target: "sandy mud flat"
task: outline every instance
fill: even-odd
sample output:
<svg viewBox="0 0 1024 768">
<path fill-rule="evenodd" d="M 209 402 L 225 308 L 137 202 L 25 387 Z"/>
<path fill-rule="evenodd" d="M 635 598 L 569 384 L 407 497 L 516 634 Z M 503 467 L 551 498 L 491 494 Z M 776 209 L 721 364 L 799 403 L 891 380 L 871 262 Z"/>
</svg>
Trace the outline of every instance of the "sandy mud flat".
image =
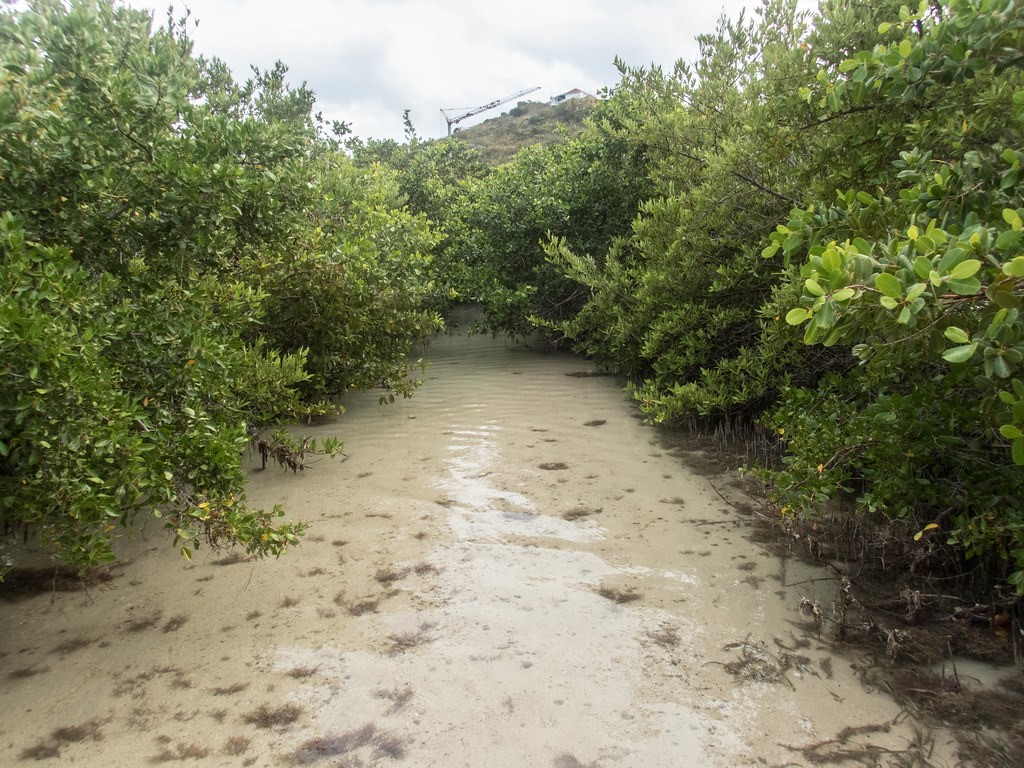
<svg viewBox="0 0 1024 768">
<path fill-rule="evenodd" d="M 834 588 L 822 572 L 779 557 L 752 540 L 755 518 L 730 504 L 741 492 L 697 470 L 641 421 L 614 379 L 594 376 L 577 357 L 534 353 L 487 337 L 442 337 L 431 345 L 425 384 L 413 399 L 381 408 L 372 395 L 351 398 L 345 416 L 301 431 L 320 437 L 335 434 L 345 441 L 345 460 L 323 460 L 299 475 L 252 467 L 249 496 L 256 505 L 284 504 L 292 516 L 312 523 L 306 541 L 277 562 L 251 563 L 234 553 L 199 553 L 185 563 L 154 524 L 127 545 L 113 579 L 86 591 L 60 591 L 0 600 L 3 718 L 0 722 L 0 765 L 67 764 L 99 767 L 176 763 L 199 766 L 532 766 L 622 768 L 813 765 L 824 754 L 870 748 L 881 757 L 919 751 L 937 765 L 954 765 L 949 738 L 917 728 L 886 695 L 865 691 L 856 674 L 857 659 L 834 656 L 799 607 L 801 596 L 828 601 Z"/>
</svg>

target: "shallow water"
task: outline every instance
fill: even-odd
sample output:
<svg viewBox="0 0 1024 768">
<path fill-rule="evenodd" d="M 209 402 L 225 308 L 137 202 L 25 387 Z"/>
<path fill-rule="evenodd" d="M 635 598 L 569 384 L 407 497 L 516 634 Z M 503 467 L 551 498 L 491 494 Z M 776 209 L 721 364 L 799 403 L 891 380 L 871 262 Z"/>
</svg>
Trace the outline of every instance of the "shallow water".
<svg viewBox="0 0 1024 768">
<path fill-rule="evenodd" d="M 344 439 L 347 459 L 322 461 L 300 475 L 251 469 L 249 501 L 266 507 L 279 503 L 312 526 L 306 541 L 279 561 L 253 564 L 219 553 L 182 561 L 155 528 L 124 547 L 127 563 L 109 584 L 84 592 L 58 592 L 0 604 L 4 715 L 0 730 L 0 766 L 51 758 L 84 766 L 115 766 L 180 761 L 193 765 L 626 766 L 809 765 L 799 748 L 836 737 L 844 728 L 891 724 L 886 733 L 868 728 L 841 746 L 905 750 L 917 737 L 892 700 L 862 688 L 849 661 L 833 655 L 798 609 L 801 596 L 830 600 L 828 574 L 779 557 L 751 541 L 755 518 L 724 500 L 741 500 L 739 484 L 692 468 L 639 418 L 615 379 L 590 376 L 588 364 L 572 356 L 536 353 L 487 337 L 452 336 L 431 343 L 425 384 L 413 399 L 380 408 L 370 394 L 349 398 L 345 416 L 301 431 Z"/>
</svg>

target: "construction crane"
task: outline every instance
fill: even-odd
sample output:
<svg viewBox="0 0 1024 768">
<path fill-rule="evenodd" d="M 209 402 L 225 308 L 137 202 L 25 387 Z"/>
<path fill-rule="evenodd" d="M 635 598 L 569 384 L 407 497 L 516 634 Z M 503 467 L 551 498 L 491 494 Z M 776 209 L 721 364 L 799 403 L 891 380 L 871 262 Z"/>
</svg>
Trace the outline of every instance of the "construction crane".
<svg viewBox="0 0 1024 768">
<path fill-rule="evenodd" d="M 448 129 L 448 136 L 450 137 L 452 133 L 452 127 L 463 120 L 506 103 L 535 91 L 540 90 L 539 86 L 520 91 L 505 98 L 499 99 L 474 109 L 470 109 L 454 117 L 449 116 L 448 112 L 454 112 L 464 108 L 458 108 L 440 109 L 441 113 L 447 123 Z"/>
</svg>

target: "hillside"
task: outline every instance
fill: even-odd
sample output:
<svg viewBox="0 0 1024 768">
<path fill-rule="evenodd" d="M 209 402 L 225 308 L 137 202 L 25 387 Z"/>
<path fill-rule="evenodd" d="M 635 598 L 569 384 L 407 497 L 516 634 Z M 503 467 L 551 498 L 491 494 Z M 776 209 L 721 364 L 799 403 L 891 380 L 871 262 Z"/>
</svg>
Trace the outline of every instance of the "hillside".
<svg viewBox="0 0 1024 768">
<path fill-rule="evenodd" d="M 569 100 L 553 106 L 539 102 L 522 102 L 507 112 L 476 125 L 454 131 L 453 137 L 479 150 L 485 162 L 491 165 L 498 165 L 509 160 L 517 152 L 525 147 L 537 144 L 550 145 L 562 140 L 558 126 L 564 126 L 571 136 L 582 131 L 584 120 L 596 102 L 596 98 L 589 98 Z"/>
</svg>

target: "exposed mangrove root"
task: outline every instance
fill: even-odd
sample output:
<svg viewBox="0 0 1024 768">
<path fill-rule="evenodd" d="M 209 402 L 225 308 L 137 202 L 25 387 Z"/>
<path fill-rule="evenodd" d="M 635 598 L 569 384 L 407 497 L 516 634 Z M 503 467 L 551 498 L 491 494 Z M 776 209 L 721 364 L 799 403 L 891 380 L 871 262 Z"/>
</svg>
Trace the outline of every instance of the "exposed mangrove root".
<svg viewBox="0 0 1024 768">
<path fill-rule="evenodd" d="M 769 650 L 764 642 L 753 642 L 749 635 L 744 641 L 728 644 L 723 649 L 729 651 L 738 650 L 741 658 L 728 662 L 706 662 L 722 665 L 729 674 L 760 682 L 783 682 L 792 689 L 796 688 L 786 674 L 791 670 L 809 673 L 811 661 L 808 657 L 794 653 L 776 639 L 776 644 L 780 649 L 780 653 L 776 654 Z"/>
<path fill-rule="evenodd" d="M 985 687 L 960 677 L 951 658 L 950 670 L 900 666 L 890 664 L 855 667 L 862 682 L 868 688 L 886 691 L 920 722 L 932 727 L 951 727 L 956 740 L 961 764 L 1007 768 L 1024 765 L 1024 724 L 1018 715 L 1024 708 L 1024 679 L 1017 675 L 1003 679 L 996 686 Z"/>
<path fill-rule="evenodd" d="M 333 457 L 342 453 L 342 443 L 335 438 L 327 438 L 319 448 L 315 440 L 305 437 L 298 441 L 290 437 L 282 430 L 277 430 L 267 439 L 256 433 L 250 433 L 249 451 L 255 451 L 261 458 L 261 470 L 266 468 L 268 461 L 294 473 L 307 469 L 310 465 L 306 460 L 308 455 L 316 455 Z"/>
<path fill-rule="evenodd" d="M 1020 610 L 1020 598 L 1005 591 L 993 594 L 990 604 L 963 605 L 963 598 L 914 589 L 905 584 L 896 594 L 867 579 L 867 586 L 860 586 L 848 575 L 839 576 L 836 597 L 828 606 L 802 596 L 800 603 L 800 611 L 810 619 L 819 634 L 829 624 L 835 641 L 884 650 L 890 662 L 925 664 L 941 662 L 957 654 L 999 663 L 1007 663 L 1020 658 L 1020 630 L 1013 613 Z"/>
<path fill-rule="evenodd" d="M 913 739 L 906 749 L 894 749 L 882 747 L 876 744 L 856 741 L 858 737 L 887 733 L 900 722 L 902 716 L 888 722 L 845 728 L 834 737 L 803 746 L 781 745 L 799 754 L 811 765 L 847 764 L 853 762 L 866 766 L 891 766 L 895 768 L 938 768 L 931 760 L 936 739 L 930 731 L 916 729 Z"/>
</svg>

